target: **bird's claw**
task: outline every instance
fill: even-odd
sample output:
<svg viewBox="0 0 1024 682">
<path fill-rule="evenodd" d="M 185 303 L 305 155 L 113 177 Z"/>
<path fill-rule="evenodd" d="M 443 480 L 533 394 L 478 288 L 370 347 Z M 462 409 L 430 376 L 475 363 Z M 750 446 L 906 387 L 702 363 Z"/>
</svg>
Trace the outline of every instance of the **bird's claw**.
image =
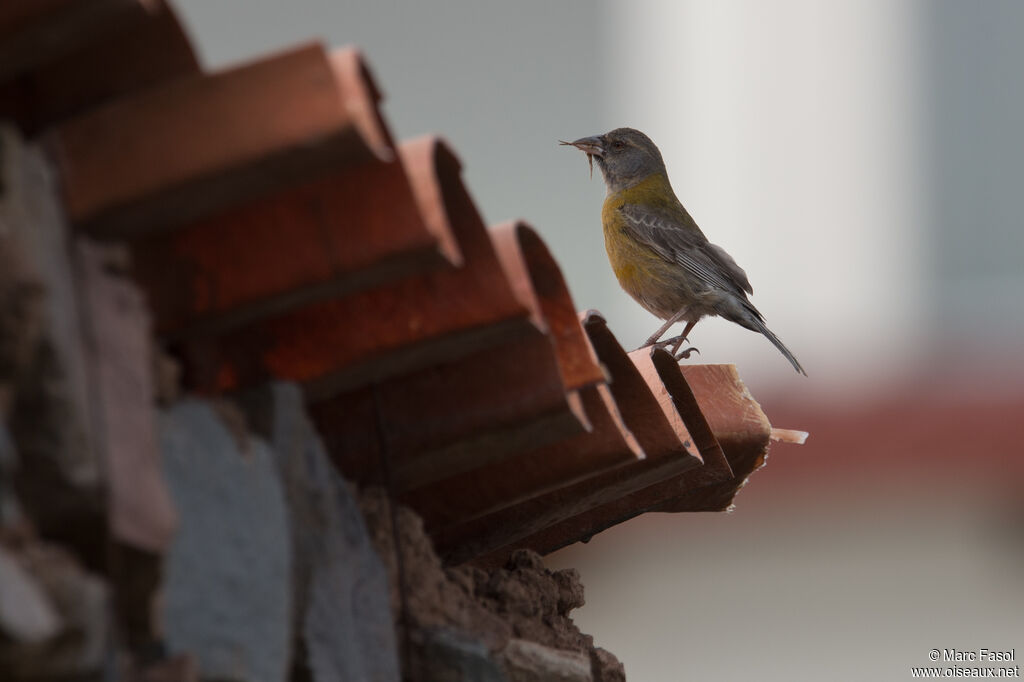
<svg viewBox="0 0 1024 682">
<path fill-rule="evenodd" d="M 694 352 L 700 354 L 700 350 L 695 347 L 691 347 L 678 351 L 674 356 L 676 360 L 689 359 L 691 354 Z"/>
</svg>

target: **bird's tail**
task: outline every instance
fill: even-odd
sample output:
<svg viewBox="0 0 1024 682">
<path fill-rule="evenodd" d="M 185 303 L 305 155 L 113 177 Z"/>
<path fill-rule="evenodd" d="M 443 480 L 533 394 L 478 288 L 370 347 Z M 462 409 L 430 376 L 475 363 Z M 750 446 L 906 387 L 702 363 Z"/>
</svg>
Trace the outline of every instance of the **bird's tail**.
<svg viewBox="0 0 1024 682">
<path fill-rule="evenodd" d="M 757 331 L 764 335 L 786 358 L 792 364 L 796 371 L 805 376 L 807 376 L 806 372 L 793 354 L 773 332 L 761 321 L 757 320 L 755 324 Z"/>
<path fill-rule="evenodd" d="M 745 314 L 738 316 L 740 319 L 730 316 L 729 317 L 743 326 L 760 333 L 766 337 L 786 358 L 799 373 L 807 376 L 806 372 L 793 354 L 782 342 L 764 323 L 761 314 L 747 300 L 743 306 Z"/>
</svg>

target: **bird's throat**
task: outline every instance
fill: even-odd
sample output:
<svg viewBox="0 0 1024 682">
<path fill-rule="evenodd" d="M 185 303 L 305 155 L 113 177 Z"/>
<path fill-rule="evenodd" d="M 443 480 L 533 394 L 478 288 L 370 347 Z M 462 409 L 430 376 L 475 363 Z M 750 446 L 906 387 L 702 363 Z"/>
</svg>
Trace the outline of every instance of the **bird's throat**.
<svg viewBox="0 0 1024 682">
<path fill-rule="evenodd" d="M 606 202 L 616 202 L 619 206 L 627 204 L 635 204 L 653 207 L 662 207 L 669 208 L 679 204 L 667 176 L 664 172 L 650 173 L 643 177 L 623 181 L 609 182 Z"/>
</svg>

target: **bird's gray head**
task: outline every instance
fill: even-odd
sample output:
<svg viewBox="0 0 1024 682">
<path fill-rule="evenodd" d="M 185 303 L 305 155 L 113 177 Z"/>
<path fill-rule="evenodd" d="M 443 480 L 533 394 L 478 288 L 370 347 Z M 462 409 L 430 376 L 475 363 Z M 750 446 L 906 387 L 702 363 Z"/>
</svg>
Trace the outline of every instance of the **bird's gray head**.
<svg viewBox="0 0 1024 682">
<path fill-rule="evenodd" d="M 665 173 L 665 166 L 659 150 L 652 140 L 642 132 L 631 128 L 618 128 L 603 135 L 582 138 L 572 142 L 560 142 L 564 145 L 571 145 L 585 152 L 590 160 L 596 158 L 610 193 L 633 186 L 653 173 Z"/>
</svg>

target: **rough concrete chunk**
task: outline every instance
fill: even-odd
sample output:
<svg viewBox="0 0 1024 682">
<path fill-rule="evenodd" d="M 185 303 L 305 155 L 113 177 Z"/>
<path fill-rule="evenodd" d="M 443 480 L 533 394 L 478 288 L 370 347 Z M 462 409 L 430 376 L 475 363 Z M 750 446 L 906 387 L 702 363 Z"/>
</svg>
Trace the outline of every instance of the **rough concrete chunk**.
<svg viewBox="0 0 1024 682">
<path fill-rule="evenodd" d="M 594 678 L 594 682 L 626 682 L 625 670 L 623 664 L 610 652 L 602 648 L 597 647 L 592 650 L 590 655 L 591 667 Z"/>
<path fill-rule="evenodd" d="M 444 629 L 471 633 L 491 651 L 503 649 L 512 634 L 511 626 L 482 600 L 474 582 L 486 579 L 486 574 L 479 576 L 471 567 L 448 570 L 443 566 L 424 531 L 422 519 L 411 510 L 390 500 L 386 492 L 378 488 L 361 490 L 360 504 L 374 545 L 387 566 L 391 590 L 391 607 L 395 620 L 402 619 L 409 630 L 426 630 Z"/>
<path fill-rule="evenodd" d="M 180 403 L 160 416 L 160 439 L 168 482 L 179 513 L 179 528 L 167 558 L 164 591 L 164 617 L 167 646 L 172 653 L 193 653 L 197 658 L 201 677 L 266 682 L 286 679 L 291 638 L 291 557 L 287 510 L 272 452 L 261 439 L 251 438 L 245 453 L 208 403 L 193 400 Z"/>
<path fill-rule="evenodd" d="M 501 655 L 502 661 L 510 682 L 592 682 L 591 665 L 586 654 L 580 652 L 554 649 L 537 643 L 519 639 L 512 639 Z"/>
<path fill-rule="evenodd" d="M 584 602 L 582 586 L 577 572 L 571 570 L 554 573 L 546 568 L 540 556 L 529 550 L 517 550 L 511 556 L 505 568 L 476 574 L 475 595 L 487 608 L 498 614 L 511 625 L 515 637 L 549 645 L 559 649 L 579 651 L 588 651 L 592 645 L 590 638 L 579 631 L 569 616 L 569 611 Z"/>
<path fill-rule="evenodd" d="M 300 633 L 315 682 L 371 682 L 400 679 L 394 629 L 391 619 L 386 568 L 371 545 L 360 509 L 345 481 L 336 473 L 304 409 L 301 391 L 292 384 L 274 384 L 249 393 L 241 399 L 253 428 L 271 441 L 289 504 L 294 553 L 295 626 Z"/>
</svg>

